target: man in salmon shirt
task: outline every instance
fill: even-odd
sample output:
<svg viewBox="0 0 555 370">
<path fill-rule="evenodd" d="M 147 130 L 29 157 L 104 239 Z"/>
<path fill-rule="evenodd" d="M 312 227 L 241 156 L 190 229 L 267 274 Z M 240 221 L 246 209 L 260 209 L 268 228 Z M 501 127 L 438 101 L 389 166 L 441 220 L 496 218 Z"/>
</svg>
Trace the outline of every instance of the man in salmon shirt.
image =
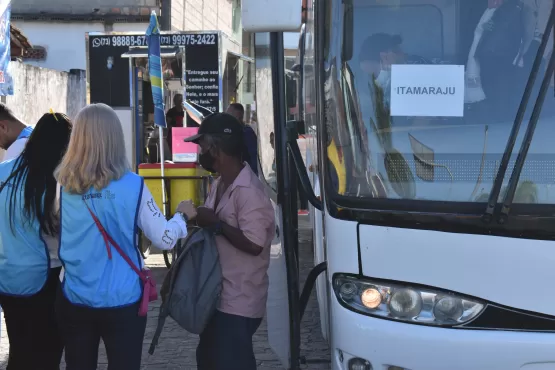
<svg viewBox="0 0 555 370">
<path fill-rule="evenodd" d="M 256 365 L 252 341 L 252 337 L 258 328 L 266 311 L 266 303 L 268 292 L 268 277 L 267 272 L 270 260 L 270 246 L 275 233 L 275 216 L 273 207 L 263 185 L 253 172 L 249 165 L 242 160 L 247 150 L 244 143 L 242 124 L 232 115 L 225 113 L 216 113 L 205 118 L 200 126 L 198 134 L 185 140 L 197 143 L 200 147 L 199 161 L 203 168 L 211 172 L 220 174 L 220 178 L 214 182 L 204 207 L 197 207 L 197 226 L 212 228 L 215 232 L 223 278 L 223 285 L 220 305 L 216 313 L 200 336 L 200 341 L 196 353 L 198 370 L 256 370 Z"/>
</svg>

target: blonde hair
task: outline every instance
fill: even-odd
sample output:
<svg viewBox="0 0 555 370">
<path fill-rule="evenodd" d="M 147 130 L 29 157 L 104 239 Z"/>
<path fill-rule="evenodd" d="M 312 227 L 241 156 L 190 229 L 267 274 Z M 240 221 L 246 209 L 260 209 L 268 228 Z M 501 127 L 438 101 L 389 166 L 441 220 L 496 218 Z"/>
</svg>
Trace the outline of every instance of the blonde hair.
<svg viewBox="0 0 555 370">
<path fill-rule="evenodd" d="M 70 193 L 83 194 L 93 187 L 97 190 L 103 190 L 111 181 L 119 179 L 131 169 L 126 157 L 123 129 L 120 120 L 112 108 L 104 104 L 91 104 L 82 109 L 75 118 L 67 151 L 55 173 L 56 180 Z"/>
</svg>

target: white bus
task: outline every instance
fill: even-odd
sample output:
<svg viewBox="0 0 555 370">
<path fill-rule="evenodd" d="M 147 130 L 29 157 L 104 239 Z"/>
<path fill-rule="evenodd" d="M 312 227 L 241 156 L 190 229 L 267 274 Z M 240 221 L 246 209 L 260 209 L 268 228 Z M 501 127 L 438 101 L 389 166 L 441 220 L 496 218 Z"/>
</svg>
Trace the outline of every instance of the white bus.
<svg viewBox="0 0 555 370">
<path fill-rule="evenodd" d="M 262 169 L 268 173 L 274 157 L 266 151 L 269 129 L 275 133 L 277 181 L 275 187 L 282 215 L 281 224 L 288 271 L 289 369 L 299 369 L 299 359 L 310 356 L 299 351 L 300 318 L 311 278 L 300 299 L 296 261 L 295 175 L 301 179 L 313 207 L 310 211 L 314 229 L 316 275 L 323 270 L 316 284 L 323 334 L 330 343 L 332 370 L 555 370 L 555 188 L 555 109 L 553 35 L 553 0 L 304 0 L 302 7 L 299 0 L 243 0 L 243 24 L 246 31 L 256 32 L 257 107 Z M 286 73 L 298 73 L 299 121 L 304 124 L 312 163 L 301 165 L 292 130 L 286 133 L 282 31 L 301 30 L 297 65 Z M 276 322 L 269 311 L 268 320 Z"/>
</svg>

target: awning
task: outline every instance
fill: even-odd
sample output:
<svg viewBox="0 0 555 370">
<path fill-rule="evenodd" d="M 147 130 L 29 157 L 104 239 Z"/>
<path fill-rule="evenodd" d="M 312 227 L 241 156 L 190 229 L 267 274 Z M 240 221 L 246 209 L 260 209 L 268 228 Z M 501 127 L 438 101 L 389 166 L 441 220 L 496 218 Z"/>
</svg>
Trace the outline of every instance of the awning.
<svg viewBox="0 0 555 370">
<path fill-rule="evenodd" d="M 254 63 L 254 58 L 249 57 L 245 55 L 237 53 L 230 51 L 228 51 L 228 54 L 230 54 L 236 57 L 241 60 L 245 61 L 249 63 Z"/>
<path fill-rule="evenodd" d="M 131 49 L 127 52 L 121 55 L 122 58 L 148 58 L 148 47 L 139 47 Z M 173 57 L 177 57 L 182 51 L 180 47 L 161 47 L 160 54 L 161 58 Z"/>
</svg>

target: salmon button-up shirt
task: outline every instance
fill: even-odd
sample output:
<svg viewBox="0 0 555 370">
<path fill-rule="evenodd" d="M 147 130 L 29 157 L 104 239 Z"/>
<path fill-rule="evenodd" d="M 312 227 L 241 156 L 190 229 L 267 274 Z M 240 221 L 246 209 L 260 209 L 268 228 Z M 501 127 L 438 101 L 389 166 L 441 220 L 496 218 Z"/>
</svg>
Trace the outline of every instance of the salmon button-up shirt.
<svg viewBox="0 0 555 370">
<path fill-rule="evenodd" d="M 215 211 L 220 220 L 233 227 L 239 228 L 250 241 L 263 248 L 262 252 L 257 256 L 250 255 L 238 249 L 223 235 L 216 236 L 216 241 L 219 254 L 223 278 L 223 283 L 221 299 L 219 310 L 225 313 L 252 318 L 261 318 L 265 315 L 269 283 L 267 272 L 270 261 L 270 246 L 275 233 L 275 213 L 271 202 L 265 191 L 264 186 L 252 171 L 249 165 L 245 164 L 243 169 L 232 184 L 223 193 Z M 217 179 L 214 183 L 206 202 L 205 206 L 214 209 L 218 185 L 221 180 Z"/>
</svg>

